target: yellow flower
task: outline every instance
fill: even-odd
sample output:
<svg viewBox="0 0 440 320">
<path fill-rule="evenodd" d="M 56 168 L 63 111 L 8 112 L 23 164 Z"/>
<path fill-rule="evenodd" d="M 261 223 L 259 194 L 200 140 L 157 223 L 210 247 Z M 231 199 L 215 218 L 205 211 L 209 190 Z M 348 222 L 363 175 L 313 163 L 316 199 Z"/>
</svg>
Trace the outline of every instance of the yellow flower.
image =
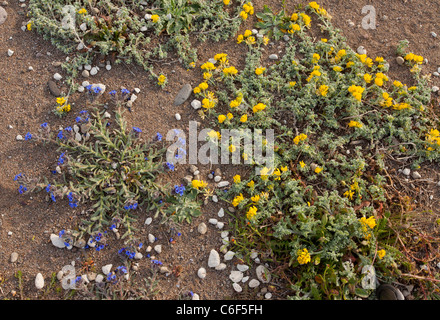
<svg viewBox="0 0 440 320">
<path fill-rule="evenodd" d="M 209 85 L 207 84 L 209 83 L 203 82 L 201 83 L 200 83 L 198 87 L 202 90 L 204 90 L 208 89 Z"/>
<path fill-rule="evenodd" d="M 344 196 L 350 199 L 351 200 L 353 200 L 353 196 L 355 192 L 352 190 L 347 190 L 344 194 Z"/>
<path fill-rule="evenodd" d="M 207 186 L 207 182 L 206 184 L 203 180 L 192 180 L 192 187 L 196 189 L 204 188 Z"/>
<path fill-rule="evenodd" d="M 303 22 L 306 26 L 307 27 L 309 28 L 311 24 L 311 20 L 310 16 L 309 16 L 304 13 L 300 13 L 300 15 L 302 18 Z"/>
<path fill-rule="evenodd" d="M 375 216 L 372 216 L 368 218 L 368 219 L 364 217 L 361 218 L 360 221 L 363 225 L 367 226 L 372 229 L 377 225 L 376 221 L 374 217 Z"/>
<path fill-rule="evenodd" d="M 239 36 L 238 34 L 237 41 L 238 45 L 240 43 L 244 40 L 244 37 L 241 33 Z"/>
<path fill-rule="evenodd" d="M 87 14 L 87 10 L 85 8 L 81 8 L 78 12 L 80 14 Z"/>
<path fill-rule="evenodd" d="M 249 2 L 245 4 L 243 4 L 243 8 L 245 12 L 251 14 L 251 16 L 254 12 L 254 9 L 251 3 Z"/>
<path fill-rule="evenodd" d="M 315 173 L 319 174 L 322 170 L 322 168 L 318 167 L 316 167 L 314 171 L 315 171 Z"/>
<path fill-rule="evenodd" d="M 233 199 L 232 204 L 235 207 L 239 205 L 244 199 L 243 195 L 240 193 L 241 194 L 237 196 Z"/>
<path fill-rule="evenodd" d="M 62 110 L 65 112 L 69 112 L 71 109 L 71 108 L 70 104 L 67 104 L 63 106 Z"/>
<path fill-rule="evenodd" d="M 309 5 L 310 8 L 317 10 L 320 8 L 319 4 L 318 4 L 314 1 L 312 2 L 310 2 Z"/>
<path fill-rule="evenodd" d="M 233 177 L 234 183 L 238 183 L 237 184 L 241 182 L 241 176 L 240 175 L 236 175 Z"/>
<path fill-rule="evenodd" d="M 164 75 L 160 75 L 158 78 L 158 83 L 159 85 L 163 85 L 164 84 L 166 80 L 166 76 Z"/>
<path fill-rule="evenodd" d="M 58 97 L 56 100 L 59 105 L 63 105 L 67 100 L 63 97 Z"/>
<path fill-rule="evenodd" d="M 231 153 L 233 153 L 237 150 L 236 149 L 235 145 L 230 145 L 229 148 L 228 148 Z"/>
<path fill-rule="evenodd" d="M 247 38 L 245 42 L 248 44 L 254 44 L 256 41 L 254 36 L 251 36 Z"/>
<path fill-rule="evenodd" d="M 380 249 L 382 250 L 377 251 L 378 258 L 381 260 L 386 254 L 386 251 L 384 249 Z"/>
<path fill-rule="evenodd" d="M 215 60 L 220 62 L 222 64 L 226 64 L 228 62 L 227 58 L 227 54 L 225 53 L 218 53 L 220 54 L 216 54 L 214 57 Z"/>
<path fill-rule="evenodd" d="M 208 132 L 208 137 L 209 135 L 210 139 L 220 139 L 221 137 L 221 136 L 220 132 L 214 131 L 216 130 L 210 130 L 212 131 Z"/>
<path fill-rule="evenodd" d="M 317 63 L 320 59 L 320 55 L 316 53 L 314 53 L 312 57 L 312 63 Z"/>
<path fill-rule="evenodd" d="M 224 115 L 219 115 L 218 117 L 218 121 L 219 123 L 223 123 L 226 119 L 226 116 Z"/>
<path fill-rule="evenodd" d="M 299 24 L 293 24 L 293 23 L 289 25 L 289 29 L 291 29 L 287 32 L 290 33 L 292 33 L 298 31 L 302 30 L 301 29 L 301 28 Z"/>
<path fill-rule="evenodd" d="M 403 87 L 403 85 L 399 80 L 398 82 L 397 80 L 393 82 L 393 85 L 400 88 L 401 87 Z"/>
<path fill-rule="evenodd" d="M 205 80 L 209 80 L 212 76 L 213 75 L 209 72 L 205 72 L 203 73 L 203 77 Z"/>
<path fill-rule="evenodd" d="M 248 14 L 244 11 L 241 11 L 240 13 L 240 17 L 244 20 L 246 20 L 248 18 Z"/>
<path fill-rule="evenodd" d="M 214 64 L 210 62 L 207 62 L 201 65 L 201 67 L 202 70 L 215 70 L 215 68 L 216 68 Z"/>
<path fill-rule="evenodd" d="M 333 69 L 335 72 L 340 72 L 344 69 L 340 66 L 334 66 Z"/>
<path fill-rule="evenodd" d="M 153 15 L 152 14 L 151 19 L 154 23 L 158 22 L 160 18 L 159 17 L 158 15 Z"/>
<path fill-rule="evenodd" d="M 267 69 L 263 67 L 259 67 L 258 69 L 257 67 L 255 71 L 256 75 L 260 75 Z"/>
<path fill-rule="evenodd" d="M 193 90 L 194 93 L 197 94 L 201 92 L 201 89 L 199 87 L 195 87 Z"/>
<path fill-rule="evenodd" d="M 305 248 L 301 250 L 298 250 L 297 255 L 298 255 L 297 259 L 298 263 L 302 265 L 305 264 L 309 263 L 311 261 L 311 257 L 307 249 Z"/>
<path fill-rule="evenodd" d="M 321 38 L 321 41 L 325 43 L 329 42 L 327 41 L 329 40 L 325 38 Z"/>
<path fill-rule="evenodd" d="M 297 136 L 293 139 L 293 142 L 297 145 L 298 143 L 307 139 L 307 135 L 305 134 L 301 134 Z"/>
<path fill-rule="evenodd" d="M 296 84 L 296 82 L 294 81 L 290 81 L 289 83 L 289 87 L 291 87 L 291 88 L 295 86 Z"/>
<path fill-rule="evenodd" d="M 286 172 L 288 169 L 288 167 L 286 166 L 282 167 L 280 167 L 280 168 L 282 172 Z"/>
<path fill-rule="evenodd" d="M 282 179 L 280 177 L 281 174 L 280 169 L 276 168 L 273 172 L 273 175 L 277 177 L 274 178 L 274 180 L 278 180 Z"/>
<path fill-rule="evenodd" d="M 319 94 L 325 97 L 326 95 L 327 97 L 328 92 L 328 88 L 330 88 L 326 85 L 321 85 L 318 90 L 318 94 Z"/>
<path fill-rule="evenodd" d="M 204 98 L 202 101 L 202 107 L 204 107 L 206 109 L 210 109 L 214 108 L 215 104 L 215 102 L 207 98 Z"/>
<path fill-rule="evenodd" d="M 243 35 L 245 36 L 243 37 L 248 37 L 252 35 L 252 31 L 247 29 L 247 31 L 246 29 Z"/>
<path fill-rule="evenodd" d="M 263 44 L 266 46 L 269 42 L 269 38 L 265 36 L 263 36 Z"/>
<path fill-rule="evenodd" d="M 294 13 L 292 14 L 290 19 L 293 21 L 297 21 L 299 17 L 297 13 Z"/>
<path fill-rule="evenodd" d="M 301 168 L 304 168 L 306 164 L 305 165 L 304 161 L 300 161 L 299 163 Z"/>
<path fill-rule="evenodd" d="M 353 85 L 348 88 L 348 91 L 352 94 L 354 98 L 355 96 L 356 100 L 361 101 L 362 97 L 362 94 L 364 90 L 364 88 L 359 86 Z"/>
<path fill-rule="evenodd" d="M 229 5 L 230 1 L 231 0 L 223 0 L 223 2 L 225 5 Z"/>
<path fill-rule="evenodd" d="M 262 103 L 259 103 L 253 107 L 253 112 L 256 113 L 265 109 L 266 107 L 267 106 Z"/>
<path fill-rule="evenodd" d="M 349 128 L 350 127 L 354 127 L 361 128 L 363 125 L 360 123 L 356 121 L 352 120 L 348 123 Z"/>
<path fill-rule="evenodd" d="M 253 207 L 250 207 L 246 215 L 247 219 L 250 220 L 255 216 L 257 212 L 257 208 L 255 206 L 251 206 Z"/>
<path fill-rule="evenodd" d="M 234 100 L 230 102 L 230 107 L 233 108 L 238 107 L 240 104 L 241 103 L 236 100 Z"/>
<path fill-rule="evenodd" d="M 32 22 L 29 23 L 25 26 L 27 26 L 27 30 L 30 31 L 31 31 L 32 27 Z"/>
<path fill-rule="evenodd" d="M 245 123 L 247 120 L 247 114 L 245 114 L 241 116 L 240 121 L 240 122 Z"/>
<path fill-rule="evenodd" d="M 231 120 L 233 118 L 233 114 L 231 113 L 229 113 L 226 115 L 229 120 Z"/>
<path fill-rule="evenodd" d="M 228 76 L 230 75 L 234 75 L 238 73 L 238 70 L 233 66 L 226 68 L 223 69 L 223 73 Z"/>
<path fill-rule="evenodd" d="M 363 79 L 364 77 L 364 81 L 367 83 L 370 83 L 372 80 L 372 76 L 369 74 L 364 74 Z"/>
</svg>

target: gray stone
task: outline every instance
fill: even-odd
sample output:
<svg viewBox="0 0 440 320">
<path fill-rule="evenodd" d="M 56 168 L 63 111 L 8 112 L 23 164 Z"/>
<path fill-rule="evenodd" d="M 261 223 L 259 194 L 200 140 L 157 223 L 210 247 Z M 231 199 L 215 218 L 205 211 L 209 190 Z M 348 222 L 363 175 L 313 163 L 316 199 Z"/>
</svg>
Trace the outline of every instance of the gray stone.
<svg viewBox="0 0 440 320">
<path fill-rule="evenodd" d="M 91 75 L 90 74 L 88 70 L 83 70 L 82 72 L 82 76 L 86 78 L 87 78 Z"/>
<path fill-rule="evenodd" d="M 53 80 L 49 80 L 48 83 L 49 92 L 54 96 L 56 97 L 60 97 L 61 95 L 61 91 L 58 87 L 56 83 Z"/>
<path fill-rule="evenodd" d="M 58 248 L 65 248 L 66 246 L 63 239 L 59 237 L 59 236 L 55 234 L 51 234 L 50 237 L 50 239 L 53 245 Z"/>
<path fill-rule="evenodd" d="M 0 25 L 4 24 L 7 18 L 7 14 L 6 10 L 2 7 L 0 7 Z"/>
<path fill-rule="evenodd" d="M 213 268 L 217 267 L 220 263 L 220 257 L 218 252 L 214 249 L 213 248 L 210 252 L 210 254 L 208 260 L 208 266 L 212 268 Z"/>
<path fill-rule="evenodd" d="M 232 286 L 233 286 L 234 290 L 239 293 L 242 292 L 242 288 L 239 284 L 234 282 Z"/>
<path fill-rule="evenodd" d="M 404 175 L 409 176 L 411 171 L 409 168 L 405 168 L 402 172 Z"/>
<path fill-rule="evenodd" d="M 14 53 L 14 51 L 10 49 L 8 49 L 7 53 L 10 58 Z"/>
<path fill-rule="evenodd" d="M 229 181 L 222 181 L 218 183 L 217 186 L 217 187 L 222 188 L 220 187 L 225 187 L 229 185 Z"/>
<path fill-rule="evenodd" d="M 54 79 L 58 81 L 62 79 L 62 77 L 59 73 L 55 73 L 53 76 Z"/>
<path fill-rule="evenodd" d="M 269 272 L 265 266 L 261 265 L 259 265 L 256 269 L 256 273 L 257 277 L 262 283 L 266 283 L 270 282 L 271 278 L 271 276 Z"/>
<path fill-rule="evenodd" d="M 416 179 L 420 179 L 421 177 L 420 173 L 416 171 L 413 171 L 412 174 L 412 178 Z"/>
<path fill-rule="evenodd" d="M 202 224 L 201 222 L 198 226 L 198 232 L 201 234 L 205 234 L 207 232 L 207 228 L 206 224 L 202 222 Z"/>
<path fill-rule="evenodd" d="M 226 267 L 227 267 L 225 263 L 220 263 L 219 265 L 215 267 L 215 270 L 220 271 L 226 269 Z"/>
<path fill-rule="evenodd" d="M 35 281 L 35 287 L 39 290 L 43 288 L 45 283 L 44 280 L 44 278 L 42 274 L 40 273 L 39 272 L 36 276 Z"/>
<path fill-rule="evenodd" d="M 174 106 L 177 106 L 183 104 L 189 97 L 192 91 L 192 88 L 190 84 L 185 84 L 178 93 L 175 98 L 174 102 Z"/>
<path fill-rule="evenodd" d="M 396 62 L 400 65 L 403 65 L 405 61 L 403 57 L 399 56 L 396 58 Z"/>
<path fill-rule="evenodd" d="M 235 256 L 235 252 L 231 251 L 229 251 L 224 255 L 224 259 L 227 261 L 230 260 Z"/>
<path fill-rule="evenodd" d="M 258 286 L 259 286 L 260 282 L 256 279 L 251 279 L 253 280 L 250 280 L 248 285 L 249 285 L 250 288 L 254 288 Z"/>
<path fill-rule="evenodd" d="M 10 261 L 11 263 L 15 263 L 18 259 L 18 253 L 16 252 L 12 252 L 10 257 Z"/>
</svg>

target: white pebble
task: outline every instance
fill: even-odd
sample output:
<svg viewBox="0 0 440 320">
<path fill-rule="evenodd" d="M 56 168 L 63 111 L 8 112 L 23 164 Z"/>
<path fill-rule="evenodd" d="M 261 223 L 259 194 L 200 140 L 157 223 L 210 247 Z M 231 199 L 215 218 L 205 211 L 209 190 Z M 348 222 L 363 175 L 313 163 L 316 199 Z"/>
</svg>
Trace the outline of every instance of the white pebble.
<svg viewBox="0 0 440 320">
<path fill-rule="evenodd" d="M 148 237 L 148 239 L 150 243 L 154 243 L 155 239 L 155 236 L 151 234 L 149 234 Z"/>
<path fill-rule="evenodd" d="M 152 218 L 150 217 L 148 217 L 145 222 L 146 225 L 150 225 L 152 222 Z"/>
<path fill-rule="evenodd" d="M 238 282 L 242 280 L 243 276 L 243 273 L 240 271 L 235 270 L 231 271 L 231 272 L 229 276 L 229 279 L 234 282 Z"/>
<path fill-rule="evenodd" d="M 162 245 L 158 244 L 160 245 L 156 245 L 154 248 L 155 251 L 160 254 L 162 251 Z"/>
<path fill-rule="evenodd" d="M 219 265 L 215 267 L 215 271 L 216 270 L 220 271 L 226 269 L 226 267 L 227 267 L 225 263 L 220 263 Z"/>
<path fill-rule="evenodd" d="M 175 116 L 176 120 L 179 121 L 181 120 L 181 115 L 178 113 L 176 113 Z"/>
<path fill-rule="evenodd" d="M 113 265 L 111 264 L 106 264 L 108 265 L 104 265 L 102 268 L 102 270 L 103 274 L 108 275 L 110 272 Z"/>
<path fill-rule="evenodd" d="M 249 268 L 249 266 L 242 264 L 237 264 L 237 269 L 242 272 L 244 272 L 248 270 Z"/>
<path fill-rule="evenodd" d="M 212 268 L 213 268 L 217 267 L 220 263 L 220 257 L 218 252 L 214 249 L 212 249 L 208 258 L 208 266 Z"/>
<path fill-rule="evenodd" d="M 224 259 L 228 261 L 229 260 L 230 260 L 234 257 L 235 253 L 236 252 L 230 251 L 229 251 L 224 255 Z"/>
<path fill-rule="evenodd" d="M 259 286 L 260 282 L 256 279 L 251 279 L 253 280 L 250 280 L 248 285 L 249 285 L 250 288 L 254 288 L 258 286 Z"/>
<path fill-rule="evenodd" d="M 43 288 L 44 286 L 44 278 L 42 274 L 40 273 L 39 272 L 36 276 L 35 281 L 35 285 L 38 290 Z"/>
<path fill-rule="evenodd" d="M 210 218 L 212 219 L 209 219 L 209 223 L 215 225 L 218 223 L 218 220 L 214 218 Z"/>
<path fill-rule="evenodd" d="M 222 207 L 218 212 L 217 214 L 219 218 L 220 216 L 220 218 L 224 216 L 224 210 Z"/>
<path fill-rule="evenodd" d="M 14 51 L 10 49 L 9 48 L 7 53 L 10 58 L 14 53 Z"/>
<path fill-rule="evenodd" d="M 191 106 L 196 110 L 201 108 L 201 106 L 202 106 L 200 101 L 196 99 L 191 102 Z"/>
<path fill-rule="evenodd" d="M 197 274 L 199 278 L 204 279 L 206 276 L 206 269 L 202 267 L 198 269 Z"/>
<path fill-rule="evenodd" d="M 97 67 L 93 67 L 90 71 L 90 75 L 92 75 L 92 76 L 97 74 L 98 72 L 98 68 Z"/>
<path fill-rule="evenodd" d="M 62 77 L 59 73 L 55 73 L 53 76 L 54 79 L 57 80 L 57 81 L 62 79 Z"/>
<path fill-rule="evenodd" d="M 236 292 L 240 292 L 242 291 L 242 287 L 237 283 L 234 282 L 232 286 L 233 286 L 233 287 Z"/>
<path fill-rule="evenodd" d="M 216 226 L 218 229 L 222 229 L 224 226 L 224 222 L 219 222 L 221 221 L 217 222 Z"/>
</svg>

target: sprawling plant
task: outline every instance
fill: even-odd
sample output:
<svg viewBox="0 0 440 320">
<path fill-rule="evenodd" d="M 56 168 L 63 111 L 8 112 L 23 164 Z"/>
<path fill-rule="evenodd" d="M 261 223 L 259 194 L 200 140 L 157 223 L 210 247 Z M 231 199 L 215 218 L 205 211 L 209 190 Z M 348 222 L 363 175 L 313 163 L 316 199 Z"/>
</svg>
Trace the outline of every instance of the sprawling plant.
<svg viewBox="0 0 440 320">
<path fill-rule="evenodd" d="M 237 175 L 225 198 L 237 209 L 237 227 L 234 245 L 247 251 L 252 248 L 267 254 L 276 262 L 290 265 L 292 287 L 296 298 L 348 298 L 354 295 L 368 297 L 375 287 L 376 272 L 383 279 L 392 275 L 399 252 L 380 240 L 382 234 L 387 234 L 386 227 L 391 212 L 388 207 L 386 158 L 411 160 L 415 169 L 425 160 L 440 161 L 438 123 L 429 116 L 430 91 L 426 79 L 420 74 L 423 58 L 412 53 L 405 52 L 406 62 L 414 76 L 414 83 L 411 87 L 387 77 L 388 65 L 382 57 L 371 58 L 354 52 L 335 28 L 330 24 L 327 12 L 314 1 L 303 10 L 288 14 L 286 9 L 275 15 L 267 6 L 259 16 L 258 35 L 248 29 L 237 37 L 237 42 L 248 48 L 245 67 L 240 71 L 230 65 L 226 53 L 214 55 L 215 63 L 209 62 L 202 65 L 203 81 L 194 91 L 202 100 L 201 117 L 208 116 L 220 130 L 209 135 L 216 139 L 222 136 L 221 129 L 274 129 L 276 133 L 274 164 L 268 167 L 254 159 L 253 154 L 245 152 L 243 142 L 232 145 L 229 151 L 239 153 L 242 158 L 260 169 L 259 174 L 250 174 L 246 179 Z M 268 42 L 267 36 L 287 40 L 284 56 L 271 60 L 263 60 L 263 48 Z M 313 28 L 312 22 L 319 21 L 319 28 Z"/>
</svg>

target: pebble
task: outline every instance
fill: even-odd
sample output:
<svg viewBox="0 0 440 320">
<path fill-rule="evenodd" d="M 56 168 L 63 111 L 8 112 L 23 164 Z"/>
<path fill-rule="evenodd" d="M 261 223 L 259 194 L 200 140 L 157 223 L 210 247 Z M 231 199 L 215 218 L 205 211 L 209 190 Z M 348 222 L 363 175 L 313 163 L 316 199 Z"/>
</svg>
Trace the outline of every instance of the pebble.
<svg viewBox="0 0 440 320">
<path fill-rule="evenodd" d="M 195 110 L 200 109 L 202 105 L 201 103 L 202 102 L 196 99 L 194 99 L 191 103 L 191 105 Z"/>
<path fill-rule="evenodd" d="M 108 275 L 110 272 L 113 265 L 111 264 L 106 264 L 108 265 L 104 265 L 102 268 L 102 271 L 104 275 Z"/>
<path fill-rule="evenodd" d="M 404 175 L 409 176 L 411 171 L 409 168 L 405 168 L 402 172 Z"/>
<path fill-rule="evenodd" d="M 217 195 L 213 195 L 212 197 L 212 201 L 216 203 L 218 202 L 218 198 Z"/>
<path fill-rule="evenodd" d="M 6 10 L 2 7 L 0 7 L 0 25 L 4 24 L 7 18 L 7 14 Z"/>
<path fill-rule="evenodd" d="M 154 243 L 155 241 L 155 236 L 151 234 L 148 234 L 148 239 L 150 243 Z"/>
<path fill-rule="evenodd" d="M 160 245 L 156 245 L 154 248 L 155 251 L 160 254 L 162 251 L 162 245 L 158 244 Z"/>
<path fill-rule="evenodd" d="M 229 181 L 222 181 L 218 183 L 217 186 L 218 187 L 220 188 L 225 187 L 229 185 Z"/>
<path fill-rule="evenodd" d="M 260 265 L 255 269 L 258 280 L 262 282 L 262 283 L 266 283 L 270 282 L 271 278 L 271 276 L 267 269 L 264 265 Z"/>
<path fill-rule="evenodd" d="M 224 226 L 224 222 L 218 221 L 220 222 L 217 222 L 216 226 L 218 229 L 222 229 Z"/>
<path fill-rule="evenodd" d="M 49 80 L 48 83 L 49 92 L 54 96 L 56 97 L 60 97 L 61 95 L 61 91 L 58 87 L 56 83 L 53 80 Z"/>
<path fill-rule="evenodd" d="M 269 59 L 273 60 L 277 60 L 278 59 L 278 55 L 276 54 L 271 54 L 270 56 L 269 54 Z"/>
<path fill-rule="evenodd" d="M 357 53 L 361 55 L 367 54 L 367 52 L 364 46 L 359 46 L 357 49 Z"/>
<path fill-rule="evenodd" d="M 153 218 L 149 217 L 145 220 L 145 224 L 148 225 L 150 225 L 152 223 L 152 219 Z"/>
<path fill-rule="evenodd" d="M 416 179 L 420 179 L 421 177 L 420 173 L 416 171 L 413 171 L 412 174 L 412 178 Z"/>
<path fill-rule="evenodd" d="M 181 120 L 181 115 L 178 113 L 176 113 L 175 116 L 176 120 L 179 121 Z"/>
<path fill-rule="evenodd" d="M 214 179 L 215 182 L 220 182 L 222 178 L 221 176 L 215 176 Z"/>
<path fill-rule="evenodd" d="M 104 276 L 102 274 L 98 274 L 95 279 L 96 284 L 97 283 L 101 283 L 104 279 Z"/>
<path fill-rule="evenodd" d="M 64 248 L 67 246 L 64 244 L 64 240 L 57 235 L 55 234 L 51 234 L 50 237 L 50 239 L 53 245 L 58 248 Z"/>
<path fill-rule="evenodd" d="M 109 64 L 108 63 L 105 67 L 107 71 L 110 71 L 112 68 L 113 67 Z"/>
<path fill-rule="evenodd" d="M 253 279 L 249 281 L 249 284 L 248 284 L 250 288 L 254 288 L 260 285 L 260 283 L 257 279 Z"/>
<path fill-rule="evenodd" d="M 229 279 L 234 282 L 240 282 L 243 278 L 243 272 L 235 270 L 231 271 L 231 272 L 229 276 Z"/>
<path fill-rule="evenodd" d="M 39 290 L 43 288 L 45 283 L 43 275 L 40 273 L 39 272 L 36 276 L 35 281 L 35 287 Z"/>
<path fill-rule="evenodd" d="M 89 70 L 89 72 L 92 68 L 92 66 L 88 64 L 86 65 L 84 65 L 84 69 L 87 70 Z"/>
<path fill-rule="evenodd" d="M 202 224 L 201 222 L 198 226 L 198 232 L 201 234 L 205 234 L 207 232 L 207 228 L 206 224 L 202 222 Z"/>
<path fill-rule="evenodd" d="M 215 270 L 220 271 L 226 269 L 227 265 L 224 263 L 220 263 L 219 265 L 215 267 Z"/>
<path fill-rule="evenodd" d="M 242 292 L 242 288 L 239 284 L 234 282 L 232 286 L 233 286 L 234 290 L 237 292 Z"/>
<path fill-rule="evenodd" d="M 200 300 L 200 296 L 196 293 L 194 293 L 192 297 L 192 300 Z"/>
<path fill-rule="evenodd" d="M 436 93 L 436 91 L 437 93 L 440 89 L 438 86 L 433 86 L 432 88 L 432 92 Z"/>
<path fill-rule="evenodd" d="M 234 257 L 235 253 L 236 252 L 230 251 L 229 251 L 224 255 L 224 259 L 227 261 L 230 260 Z"/>
<path fill-rule="evenodd" d="M 435 71 L 434 73 L 433 71 L 433 75 L 437 77 L 440 77 L 440 73 Z"/>
<path fill-rule="evenodd" d="M 218 220 L 214 218 L 211 218 L 207 221 L 211 224 L 216 225 L 218 222 Z"/>
<path fill-rule="evenodd" d="M 217 214 L 219 218 L 220 216 L 220 218 L 224 217 L 224 209 L 222 208 L 221 207 Z"/>
<path fill-rule="evenodd" d="M 82 76 L 86 78 L 87 78 L 91 75 L 90 74 L 88 70 L 83 70 L 82 72 Z"/>
<path fill-rule="evenodd" d="M 218 252 L 214 249 L 213 248 L 210 252 L 208 259 L 208 266 L 212 268 L 214 268 L 220 265 L 220 257 Z"/>
<path fill-rule="evenodd" d="M 12 252 L 10 257 L 10 261 L 11 263 L 15 263 L 18 259 L 18 253 L 16 252 Z"/>
<path fill-rule="evenodd" d="M 437 34 L 436 33 L 432 31 L 431 34 L 432 37 L 436 38 L 437 36 Z"/>
<path fill-rule="evenodd" d="M 272 297 L 272 293 L 269 292 L 265 294 L 265 298 L 268 299 L 270 299 Z"/>
<path fill-rule="evenodd" d="M 174 106 L 177 106 L 183 104 L 189 97 L 192 91 L 192 88 L 190 84 L 185 84 L 180 90 L 176 96 L 174 100 Z"/>
<path fill-rule="evenodd" d="M 17 135 L 16 138 L 17 141 L 21 141 L 25 139 L 21 136 L 23 135 Z"/>
<path fill-rule="evenodd" d="M 90 71 L 90 75 L 92 75 L 92 76 L 97 74 L 98 72 L 98 68 L 97 67 L 93 67 Z"/>
<path fill-rule="evenodd" d="M 248 270 L 249 268 L 249 266 L 242 264 L 237 264 L 237 269 L 242 272 L 244 272 Z"/>
<path fill-rule="evenodd" d="M 206 269 L 202 267 L 198 269 L 197 274 L 199 278 L 204 279 L 206 276 Z"/>
<path fill-rule="evenodd" d="M 14 51 L 10 49 L 8 49 L 7 53 L 10 58 L 14 53 Z"/>
<path fill-rule="evenodd" d="M 53 76 L 54 79 L 58 81 L 62 79 L 62 77 L 59 73 L 55 73 Z"/>
<path fill-rule="evenodd" d="M 396 58 L 396 62 L 400 65 L 403 65 L 405 61 L 403 57 L 399 56 Z"/>
<path fill-rule="evenodd" d="M 222 231 L 221 234 L 221 238 L 225 238 L 228 237 L 229 233 L 228 231 Z"/>
</svg>

